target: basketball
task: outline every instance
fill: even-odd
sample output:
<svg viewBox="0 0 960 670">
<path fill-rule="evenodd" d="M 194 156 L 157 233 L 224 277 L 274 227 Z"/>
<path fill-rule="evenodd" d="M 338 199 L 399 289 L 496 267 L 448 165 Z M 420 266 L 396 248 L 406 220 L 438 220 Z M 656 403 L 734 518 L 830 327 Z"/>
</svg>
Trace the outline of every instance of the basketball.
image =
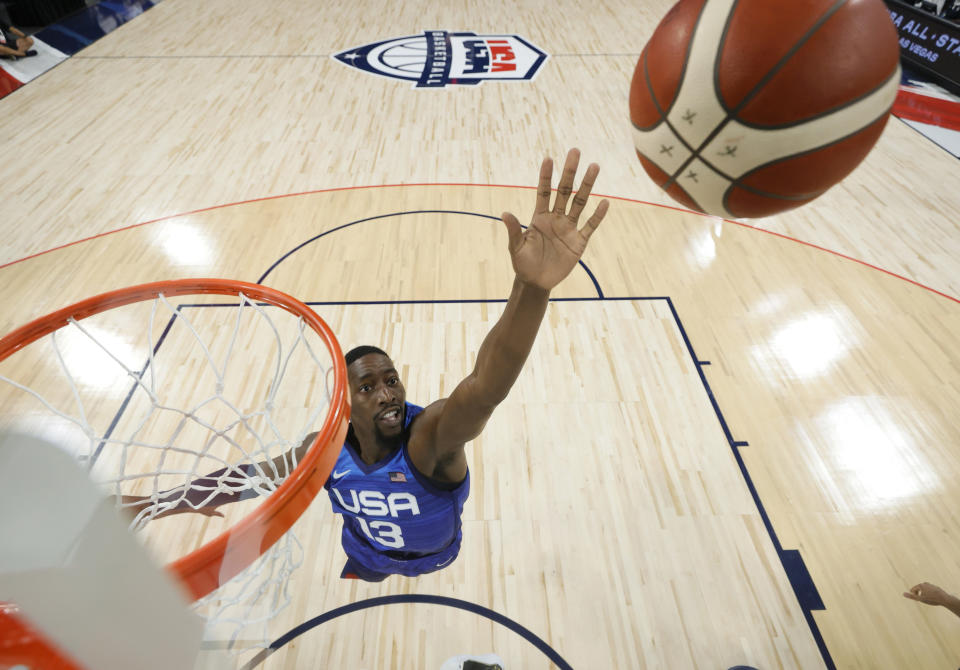
<svg viewBox="0 0 960 670">
<path fill-rule="evenodd" d="M 773 215 L 811 202 L 847 176 L 866 156 L 883 131 L 900 82 L 898 33 L 882 0 L 680 0 L 664 17 L 643 50 L 633 73 L 629 102 L 637 156 L 648 175 L 674 199 L 689 209 L 727 218 L 755 218 Z"/>
</svg>

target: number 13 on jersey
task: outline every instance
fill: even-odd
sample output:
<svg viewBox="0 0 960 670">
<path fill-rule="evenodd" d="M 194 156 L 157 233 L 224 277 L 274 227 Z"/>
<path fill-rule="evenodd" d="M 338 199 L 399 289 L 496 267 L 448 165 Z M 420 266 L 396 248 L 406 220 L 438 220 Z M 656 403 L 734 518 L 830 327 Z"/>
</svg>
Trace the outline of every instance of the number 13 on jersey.
<svg viewBox="0 0 960 670">
<path fill-rule="evenodd" d="M 375 542 L 387 547 L 394 549 L 398 549 L 404 547 L 404 541 L 402 535 L 402 530 L 400 526 L 391 522 L 378 520 L 367 522 L 364 518 L 357 516 L 356 519 L 366 536 Z"/>
</svg>

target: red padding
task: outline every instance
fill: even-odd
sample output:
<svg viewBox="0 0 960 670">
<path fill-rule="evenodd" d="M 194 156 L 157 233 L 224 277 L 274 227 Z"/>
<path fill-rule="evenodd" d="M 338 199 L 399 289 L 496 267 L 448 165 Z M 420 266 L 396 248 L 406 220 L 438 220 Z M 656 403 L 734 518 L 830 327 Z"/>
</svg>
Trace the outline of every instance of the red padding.
<svg viewBox="0 0 960 670">
<path fill-rule="evenodd" d="M 1 68 L 0 69 L 0 98 L 4 97 L 18 88 L 23 85 L 21 82 Z"/>
<path fill-rule="evenodd" d="M 901 88 L 893 105 L 892 112 L 895 116 L 909 120 L 925 123 L 952 130 L 960 130 L 960 102 L 945 99 L 920 93 L 907 89 Z"/>
</svg>

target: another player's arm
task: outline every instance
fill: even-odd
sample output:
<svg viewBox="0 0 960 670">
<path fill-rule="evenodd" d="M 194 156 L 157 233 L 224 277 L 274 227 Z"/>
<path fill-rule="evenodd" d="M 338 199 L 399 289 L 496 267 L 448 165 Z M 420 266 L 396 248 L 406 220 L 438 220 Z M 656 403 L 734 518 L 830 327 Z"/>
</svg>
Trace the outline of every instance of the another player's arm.
<svg viewBox="0 0 960 670">
<path fill-rule="evenodd" d="M 586 248 L 589 239 L 604 217 L 609 207 L 608 201 L 603 200 L 583 227 L 578 229 L 578 222 L 599 171 L 597 164 L 590 165 L 568 211 L 567 204 L 570 197 L 579 160 L 579 150 L 573 149 L 567 155 L 553 210 L 550 206 L 553 163 L 551 159 L 543 160 L 540 171 L 535 211 L 529 227 L 525 232 L 514 215 L 507 212 L 501 216 L 509 234 L 509 250 L 516 275 L 510 297 L 501 317 L 485 338 L 478 353 L 474 370 L 460 383 L 449 397 L 428 409 L 435 409 L 431 434 L 435 463 L 440 465 L 460 454 L 465 443 L 479 435 L 496 406 L 506 397 L 516 380 L 530 352 L 547 307 L 550 291 L 573 270 Z M 466 474 L 464 461 L 451 474 L 461 479 Z"/>
<path fill-rule="evenodd" d="M 215 509 L 223 505 L 248 499 L 257 495 L 252 489 L 236 492 L 225 491 L 219 492 L 201 506 L 204 500 L 210 495 L 210 491 L 196 488 L 201 487 L 209 488 L 217 486 L 217 479 L 228 471 L 226 467 L 192 481 L 187 491 L 175 490 L 160 492 L 155 501 L 149 496 L 122 495 L 119 504 L 135 517 L 141 510 L 169 501 L 178 500 L 177 504 L 153 517 L 157 518 L 184 513 L 197 513 L 209 516 L 223 516 Z M 267 476 L 284 476 L 289 473 L 291 454 L 287 452 L 267 461 L 257 462 L 257 472 L 263 471 Z M 293 449 L 293 462 L 299 464 L 318 433 L 310 433 L 299 446 Z"/>
<path fill-rule="evenodd" d="M 926 604 L 936 606 L 942 606 L 950 611 L 954 614 L 960 617 L 960 598 L 952 595 L 935 585 L 925 582 L 914 586 L 907 592 L 903 593 L 904 597 Z"/>
</svg>

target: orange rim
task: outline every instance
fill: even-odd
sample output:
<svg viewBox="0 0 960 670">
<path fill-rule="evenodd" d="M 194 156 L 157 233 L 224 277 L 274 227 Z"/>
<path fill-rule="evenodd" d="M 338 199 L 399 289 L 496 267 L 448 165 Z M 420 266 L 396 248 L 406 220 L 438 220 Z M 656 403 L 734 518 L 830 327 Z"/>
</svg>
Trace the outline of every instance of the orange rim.
<svg viewBox="0 0 960 670">
<path fill-rule="evenodd" d="M 185 279 L 150 283 L 117 290 L 89 298 L 34 320 L 0 339 L 0 361 L 33 342 L 66 325 L 71 317 L 77 321 L 111 309 L 161 296 L 212 294 L 235 296 L 239 294 L 274 305 L 302 318 L 324 341 L 333 358 L 334 380 L 329 412 L 315 440 L 295 469 L 265 501 L 231 528 L 193 552 L 168 564 L 165 568 L 184 585 L 193 599 L 201 598 L 223 585 L 247 567 L 289 530 L 324 485 L 334 465 L 348 428 L 350 409 L 345 363 L 339 343 L 327 324 L 307 305 L 284 293 L 258 284 L 222 279 Z"/>
</svg>

